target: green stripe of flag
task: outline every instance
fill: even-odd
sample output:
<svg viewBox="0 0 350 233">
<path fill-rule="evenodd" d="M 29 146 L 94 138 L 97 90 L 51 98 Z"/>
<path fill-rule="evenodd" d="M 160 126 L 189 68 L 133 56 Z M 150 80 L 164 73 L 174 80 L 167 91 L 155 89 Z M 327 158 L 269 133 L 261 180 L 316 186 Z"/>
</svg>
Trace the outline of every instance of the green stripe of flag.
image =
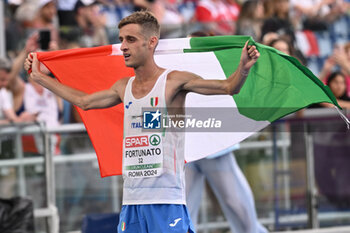
<svg viewBox="0 0 350 233">
<path fill-rule="evenodd" d="M 339 107 L 334 96 L 328 87 L 323 84 L 311 71 L 304 66 L 295 58 L 284 54 L 273 48 L 254 42 L 251 37 L 243 36 L 221 36 L 217 37 L 203 37 L 191 38 L 190 43 L 192 49 L 185 49 L 184 52 L 213 52 L 218 60 L 227 78 L 236 70 L 240 61 L 241 52 L 246 41 L 249 40 L 249 44 L 254 44 L 258 49 L 261 55 L 256 64 L 253 66 L 247 79 L 239 94 L 233 96 L 240 113 L 245 116 L 258 121 L 265 120 L 272 122 L 286 115 L 308 106 L 314 103 L 327 102 L 332 103 Z"/>
</svg>

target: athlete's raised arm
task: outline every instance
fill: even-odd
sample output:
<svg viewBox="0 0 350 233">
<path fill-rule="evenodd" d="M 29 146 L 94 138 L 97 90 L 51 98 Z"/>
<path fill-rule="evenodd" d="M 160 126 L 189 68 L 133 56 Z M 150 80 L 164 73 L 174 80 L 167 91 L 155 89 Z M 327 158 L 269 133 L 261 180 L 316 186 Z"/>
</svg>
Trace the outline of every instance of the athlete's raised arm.
<svg viewBox="0 0 350 233">
<path fill-rule="evenodd" d="M 229 78 L 225 80 L 205 80 L 199 76 L 191 73 L 181 72 L 175 75 L 183 76 L 182 77 L 183 82 L 181 86 L 181 90 L 184 90 L 189 92 L 193 92 L 206 95 L 225 94 L 231 95 L 239 93 L 239 92 L 245 81 L 248 75 L 251 68 L 256 62 L 260 55 L 259 51 L 257 50 L 255 46 L 248 46 L 248 40 L 242 50 L 242 53 L 239 66 L 233 74 L 231 74 Z"/>
<path fill-rule="evenodd" d="M 24 64 L 24 66 L 27 71 L 31 69 L 32 71 L 29 76 L 29 78 L 38 83 L 44 87 L 50 90 L 57 95 L 65 99 L 75 105 L 84 110 L 103 108 L 107 108 L 118 104 L 122 102 L 121 95 L 123 88 L 124 84 L 128 80 L 124 79 L 118 81 L 109 89 L 93 93 L 94 94 L 88 94 L 73 88 L 67 86 L 62 84 L 56 80 L 41 72 L 39 68 L 40 64 L 35 53 L 28 56 Z"/>
</svg>

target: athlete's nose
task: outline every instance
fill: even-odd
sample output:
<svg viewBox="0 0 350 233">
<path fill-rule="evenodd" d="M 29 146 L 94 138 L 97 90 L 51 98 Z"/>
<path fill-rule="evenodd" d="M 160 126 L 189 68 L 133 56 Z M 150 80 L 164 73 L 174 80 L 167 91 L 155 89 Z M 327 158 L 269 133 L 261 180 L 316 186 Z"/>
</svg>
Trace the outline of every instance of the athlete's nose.
<svg viewBox="0 0 350 233">
<path fill-rule="evenodd" d="M 122 42 L 121 45 L 120 50 L 124 52 L 128 50 L 128 48 L 125 42 Z"/>
</svg>

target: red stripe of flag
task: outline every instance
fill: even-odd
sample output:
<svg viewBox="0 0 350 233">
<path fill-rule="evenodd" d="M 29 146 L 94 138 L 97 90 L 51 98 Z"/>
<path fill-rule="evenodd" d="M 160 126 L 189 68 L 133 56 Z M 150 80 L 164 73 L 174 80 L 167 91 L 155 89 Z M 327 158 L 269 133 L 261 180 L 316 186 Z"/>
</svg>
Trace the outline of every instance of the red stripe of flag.
<svg viewBox="0 0 350 233">
<path fill-rule="evenodd" d="M 122 56 L 109 56 L 112 52 L 112 45 L 100 47 L 58 51 L 38 53 L 38 57 L 41 62 L 45 64 L 58 80 L 64 84 L 87 93 L 91 93 L 109 88 L 118 80 L 125 77 L 130 77 L 134 75 L 133 70 L 126 67 Z M 100 168 L 100 172 L 102 177 L 114 175 L 120 175 L 122 172 L 122 156 L 123 122 L 123 105 L 121 104 L 112 108 L 84 111 L 77 108 L 86 128 L 96 152 Z"/>
</svg>

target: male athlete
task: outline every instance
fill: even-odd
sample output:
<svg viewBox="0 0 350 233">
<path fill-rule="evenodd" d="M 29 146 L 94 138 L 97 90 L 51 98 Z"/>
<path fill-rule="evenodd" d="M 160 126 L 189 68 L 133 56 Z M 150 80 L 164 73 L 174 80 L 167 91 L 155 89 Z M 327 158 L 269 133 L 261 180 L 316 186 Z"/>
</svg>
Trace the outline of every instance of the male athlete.
<svg viewBox="0 0 350 233">
<path fill-rule="evenodd" d="M 121 20 L 118 26 L 120 30 L 119 37 L 126 66 L 134 68 L 135 77 L 118 80 L 110 89 L 101 91 L 91 94 L 87 94 L 64 85 L 51 78 L 40 71 L 36 54 L 29 55 L 24 65 L 26 70 L 33 69 L 28 77 L 84 110 L 112 107 L 123 102 L 126 103 L 124 117 L 124 141 L 123 145 L 124 151 L 123 162 L 123 176 L 124 180 L 123 195 L 123 204 L 118 228 L 118 232 L 144 233 L 194 232 L 193 227 L 186 206 L 184 175 L 184 137 L 178 132 L 168 132 L 149 135 L 141 131 L 141 128 L 131 127 L 132 123 L 138 124 L 142 122 L 142 115 L 141 108 L 146 107 L 151 107 L 149 99 L 157 97 L 159 108 L 166 108 L 173 111 L 183 112 L 186 95 L 190 92 L 208 95 L 223 94 L 231 95 L 237 94 L 247 78 L 249 71 L 260 55 L 255 46 L 250 46 L 246 43 L 242 51 L 241 59 L 238 69 L 226 80 L 205 80 L 192 73 L 165 69 L 158 66 L 154 60 L 154 52 L 159 40 L 160 27 L 155 17 L 147 11 L 136 12 Z M 134 155 L 142 152 L 132 143 L 136 141 L 140 142 L 144 148 L 153 153 L 143 159 L 148 160 L 147 165 L 152 164 L 152 170 L 146 171 L 142 176 L 132 170 L 140 163 Z M 157 143 L 152 143 L 155 139 Z"/>
</svg>

